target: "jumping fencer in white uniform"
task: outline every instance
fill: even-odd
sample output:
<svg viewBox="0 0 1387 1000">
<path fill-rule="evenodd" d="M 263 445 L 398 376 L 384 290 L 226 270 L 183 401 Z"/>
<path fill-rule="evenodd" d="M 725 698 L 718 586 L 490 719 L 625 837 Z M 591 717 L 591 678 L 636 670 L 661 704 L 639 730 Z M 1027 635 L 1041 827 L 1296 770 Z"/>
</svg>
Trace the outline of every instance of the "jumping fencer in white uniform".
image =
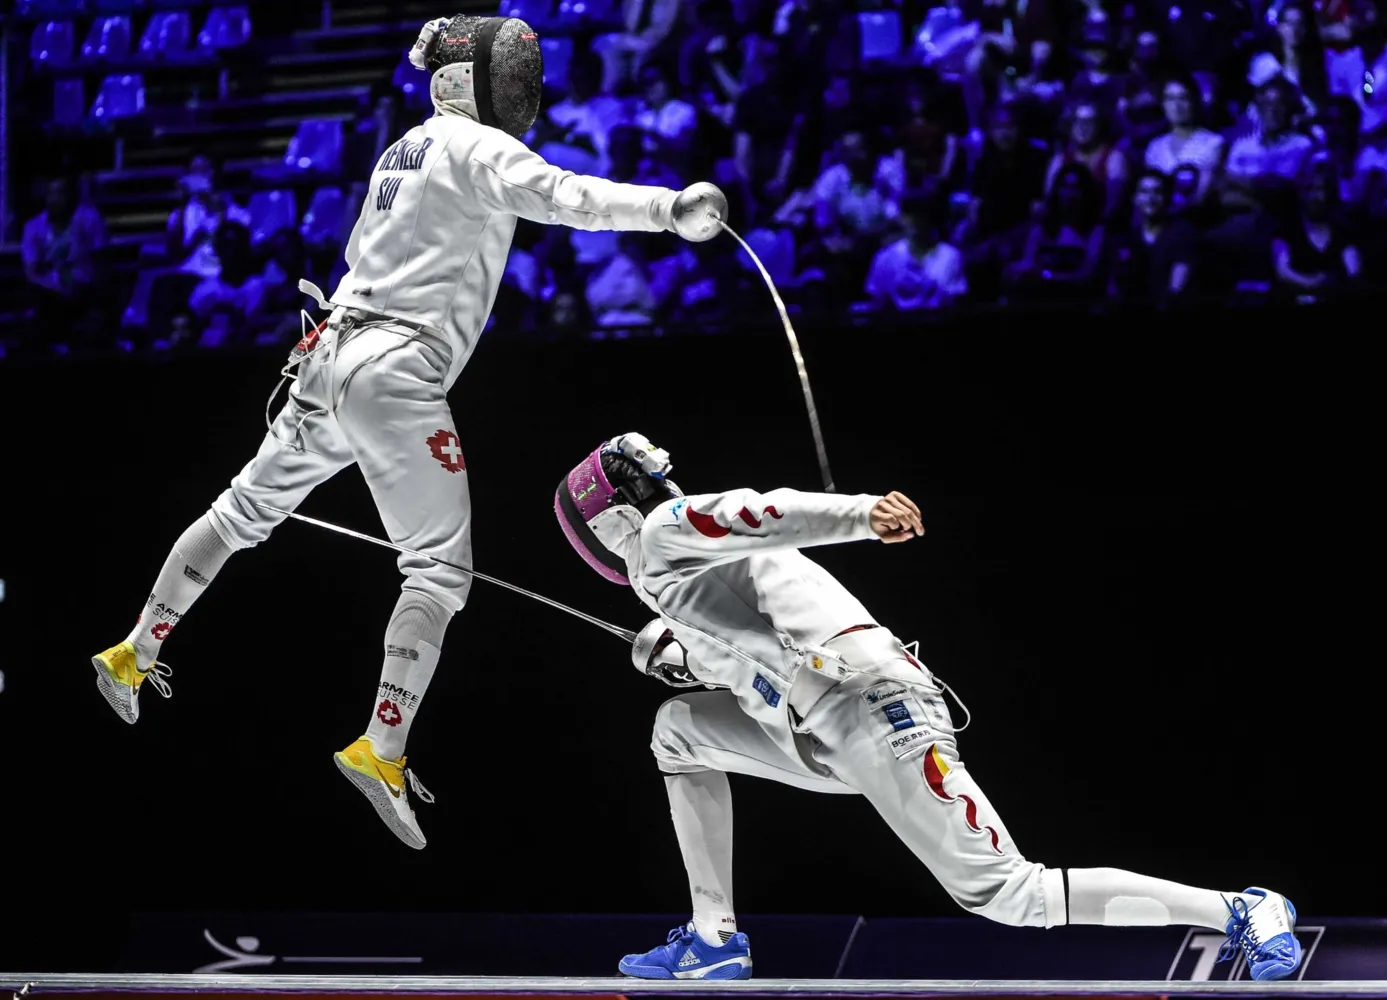
<svg viewBox="0 0 1387 1000">
<path fill-rule="evenodd" d="M 664 781 L 692 896 L 692 920 L 655 949 L 620 960 L 621 973 L 651 979 L 749 979 L 752 967 L 748 936 L 738 930 L 732 883 L 732 803 L 727 773 L 748 774 L 816 792 L 863 795 L 963 909 L 1008 925 L 1050 928 L 1062 925 L 1188 925 L 1215 929 L 1229 936 L 1221 958 L 1243 952 L 1254 980 L 1291 976 L 1302 962 L 1293 906 L 1282 895 L 1259 888 L 1220 893 L 1117 869 L 1050 868 L 1025 858 L 962 760 L 940 682 L 840 582 L 798 550 L 812 546 L 863 540 L 905 542 L 924 533 L 919 509 L 901 494 L 847 496 L 778 489 L 762 494 L 749 489 L 685 496 L 671 480 L 668 454 L 634 432 L 603 443 L 558 485 L 554 510 L 569 541 L 590 566 L 610 581 L 629 585 L 658 618 L 641 631 L 632 649 L 635 667 L 674 686 L 699 690 L 670 699 L 657 712 L 651 748 Z"/>
<path fill-rule="evenodd" d="M 257 503 L 293 511 L 318 484 L 355 463 L 368 483 L 388 535 L 397 544 L 464 566 L 471 564 L 468 476 L 461 441 L 446 398 L 484 329 L 501 281 L 518 218 L 588 230 L 672 231 L 695 242 L 715 236 L 727 204 L 717 187 L 701 183 L 681 192 L 578 175 L 553 167 L 518 141 L 535 120 L 541 98 L 542 64 L 537 34 L 521 19 L 459 16 L 426 23 L 409 57 L 417 68 L 428 71 L 436 114 L 398 139 L 379 159 L 345 252 L 349 270 L 328 302 L 308 282 L 300 285 L 332 314 L 300 342 L 289 359 L 298 376 L 257 453 L 214 502 L 176 541 L 128 638 L 92 658 L 101 692 L 125 722 L 138 719 L 138 695 L 145 680 L 168 697 L 167 666 L 157 661 L 161 646 L 233 551 L 263 542 L 283 519 Z M 397 561 L 405 583 L 385 633 L 383 671 L 364 735 L 333 756 L 338 767 L 369 799 L 390 829 L 411 848 L 426 844 L 410 803 L 409 789 L 427 802 L 432 799 L 406 766 L 405 741 L 438 661 L 446 626 L 467 599 L 470 577 L 430 559 L 404 555 Z"/>
</svg>

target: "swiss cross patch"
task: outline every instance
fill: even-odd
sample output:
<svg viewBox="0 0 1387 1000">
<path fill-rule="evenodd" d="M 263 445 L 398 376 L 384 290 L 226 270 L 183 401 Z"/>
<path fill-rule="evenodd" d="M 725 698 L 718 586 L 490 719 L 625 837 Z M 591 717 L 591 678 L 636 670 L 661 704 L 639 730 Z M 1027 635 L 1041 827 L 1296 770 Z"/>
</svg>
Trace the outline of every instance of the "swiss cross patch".
<svg viewBox="0 0 1387 1000">
<path fill-rule="evenodd" d="M 391 700 L 385 699 L 380 702 L 377 711 L 377 717 L 384 724 L 391 727 L 399 725 L 403 720 L 402 714 L 397 704 Z"/>
<path fill-rule="evenodd" d="M 465 470 L 466 468 L 458 437 L 450 431 L 443 429 L 438 429 L 426 442 L 430 447 L 433 457 L 438 460 L 447 471 L 454 473 Z"/>
</svg>

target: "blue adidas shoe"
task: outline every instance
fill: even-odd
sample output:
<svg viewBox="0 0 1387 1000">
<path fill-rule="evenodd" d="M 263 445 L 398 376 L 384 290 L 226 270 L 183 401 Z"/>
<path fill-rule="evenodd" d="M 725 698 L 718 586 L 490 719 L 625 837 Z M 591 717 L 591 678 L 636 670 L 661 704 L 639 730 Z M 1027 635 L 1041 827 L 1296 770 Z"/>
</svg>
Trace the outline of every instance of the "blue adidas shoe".
<svg viewBox="0 0 1387 1000">
<path fill-rule="evenodd" d="M 696 934 L 691 923 L 670 931 L 665 945 L 642 954 L 627 955 L 619 963 L 619 971 L 624 975 L 646 979 L 677 979 L 742 980 L 751 978 L 752 968 L 748 937 L 739 931 L 720 947 L 711 946 Z"/>
<path fill-rule="evenodd" d="M 1294 933 L 1297 918 L 1294 906 L 1280 894 L 1254 887 L 1246 890 L 1228 906 L 1227 940 L 1219 951 L 1219 961 L 1231 959 L 1240 948 L 1245 956 L 1252 980 L 1280 980 L 1290 976 L 1301 966 L 1302 948 Z M 1240 896 L 1261 897 L 1249 907 Z"/>
</svg>

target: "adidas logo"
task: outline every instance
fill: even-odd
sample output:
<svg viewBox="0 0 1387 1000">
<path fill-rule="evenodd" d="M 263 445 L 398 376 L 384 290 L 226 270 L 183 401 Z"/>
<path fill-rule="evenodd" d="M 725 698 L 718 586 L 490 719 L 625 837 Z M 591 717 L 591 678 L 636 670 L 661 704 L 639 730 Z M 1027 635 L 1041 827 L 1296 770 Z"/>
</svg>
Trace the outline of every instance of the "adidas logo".
<svg viewBox="0 0 1387 1000">
<path fill-rule="evenodd" d="M 699 964 L 699 959 L 694 953 L 692 949 L 687 949 L 677 965 L 681 968 Z"/>
</svg>

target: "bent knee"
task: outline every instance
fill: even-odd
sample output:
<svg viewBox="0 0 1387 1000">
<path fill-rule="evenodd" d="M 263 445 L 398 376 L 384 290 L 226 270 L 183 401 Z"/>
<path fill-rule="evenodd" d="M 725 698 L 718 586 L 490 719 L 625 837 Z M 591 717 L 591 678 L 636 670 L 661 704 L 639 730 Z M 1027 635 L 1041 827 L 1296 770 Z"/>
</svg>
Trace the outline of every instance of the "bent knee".
<svg viewBox="0 0 1387 1000">
<path fill-rule="evenodd" d="M 423 550 L 456 565 L 448 565 L 427 555 L 411 553 L 401 554 L 397 564 L 405 579 L 401 589 L 423 594 L 454 613 L 461 610 L 469 597 L 473 581 L 472 575 L 461 568 L 470 564 L 470 555 L 467 546 L 461 545 L 433 548 Z"/>
<path fill-rule="evenodd" d="M 952 897 L 967 912 L 1010 926 L 1025 927 L 1054 927 L 1068 922 L 1062 872 L 1019 857 L 1011 857 L 1006 865 L 1001 865 L 973 880 L 971 885 L 950 888 Z"/>
<path fill-rule="evenodd" d="M 257 506 L 253 500 L 233 486 L 220 495 L 208 511 L 208 519 L 219 538 L 232 550 L 239 550 L 253 547 L 266 540 L 277 526 L 285 520 L 285 515 L 269 512 Z"/>
<path fill-rule="evenodd" d="M 471 578 L 463 573 L 453 576 L 415 572 L 407 572 L 405 581 L 402 586 L 402 590 L 423 595 L 453 614 L 462 610 L 469 596 L 471 587 Z"/>
<path fill-rule="evenodd" d="M 708 769 L 696 760 L 686 735 L 690 710 L 684 695 L 666 700 L 657 711 L 653 727 L 651 748 L 660 770 L 667 773 L 689 773 Z"/>
</svg>

